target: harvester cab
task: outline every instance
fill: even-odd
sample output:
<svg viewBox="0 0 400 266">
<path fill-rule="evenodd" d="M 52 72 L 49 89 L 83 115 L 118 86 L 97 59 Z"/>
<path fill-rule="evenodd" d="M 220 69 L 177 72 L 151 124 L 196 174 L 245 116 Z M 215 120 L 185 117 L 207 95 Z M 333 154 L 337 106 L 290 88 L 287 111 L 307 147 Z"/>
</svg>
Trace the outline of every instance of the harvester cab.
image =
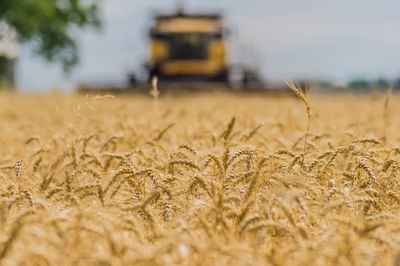
<svg viewBox="0 0 400 266">
<path fill-rule="evenodd" d="M 229 62 L 227 50 L 227 31 L 223 23 L 223 17 L 219 14 L 189 14 L 184 12 L 183 9 L 178 9 L 176 13 L 168 15 L 164 14 L 159 14 L 155 16 L 154 23 L 150 31 L 151 48 L 149 61 L 145 64 L 150 81 L 154 75 L 163 81 L 214 81 L 228 83 L 228 77 Z"/>
</svg>

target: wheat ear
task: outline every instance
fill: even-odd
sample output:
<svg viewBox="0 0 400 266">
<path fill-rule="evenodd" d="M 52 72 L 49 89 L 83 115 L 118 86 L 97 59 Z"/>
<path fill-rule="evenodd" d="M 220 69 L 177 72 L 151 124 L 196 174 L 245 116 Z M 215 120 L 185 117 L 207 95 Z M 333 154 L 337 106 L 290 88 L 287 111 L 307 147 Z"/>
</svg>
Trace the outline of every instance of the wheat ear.
<svg viewBox="0 0 400 266">
<path fill-rule="evenodd" d="M 310 125 L 311 113 L 310 111 L 311 107 L 309 102 L 305 96 L 302 90 L 298 88 L 299 87 L 295 85 L 293 81 L 287 80 L 286 79 L 286 83 L 292 91 L 296 94 L 298 98 L 302 101 L 306 108 L 307 118 L 307 127 L 305 137 L 305 142 L 303 152 L 306 153 L 307 147 L 308 138 Z"/>
</svg>

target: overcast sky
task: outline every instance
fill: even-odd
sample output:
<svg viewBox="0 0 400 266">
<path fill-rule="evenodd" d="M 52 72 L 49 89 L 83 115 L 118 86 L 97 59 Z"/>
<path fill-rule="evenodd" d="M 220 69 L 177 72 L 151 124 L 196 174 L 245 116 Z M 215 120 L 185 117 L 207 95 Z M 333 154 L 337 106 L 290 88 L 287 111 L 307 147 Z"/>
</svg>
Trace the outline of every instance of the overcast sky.
<svg viewBox="0 0 400 266">
<path fill-rule="evenodd" d="M 102 0 L 104 27 L 102 32 L 87 31 L 77 36 L 80 44 L 81 63 L 67 79 L 63 74 L 58 64 L 48 64 L 31 53 L 28 46 L 24 46 L 18 69 L 18 83 L 23 91 L 47 91 L 53 87 L 59 87 L 67 90 L 75 83 L 80 81 L 113 82 L 122 82 L 130 70 L 140 71 L 143 62 L 148 54 L 146 34 L 151 23 L 152 12 L 156 10 L 172 10 L 178 1 L 184 4 L 188 10 L 214 10 L 223 11 L 227 18 L 227 23 L 231 31 L 231 48 L 234 60 L 253 64 L 259 67 L 266 79 L 278 81 L 287 78 L 322 78 L 334 81 L 345 81 L 352 78 L 363 77 L 377 78 L 381 76 L 390 78 L 400 76 L 400 0 L 300 0 L 188 0 L 184 1 L 170 0 Z"/>
</svg>

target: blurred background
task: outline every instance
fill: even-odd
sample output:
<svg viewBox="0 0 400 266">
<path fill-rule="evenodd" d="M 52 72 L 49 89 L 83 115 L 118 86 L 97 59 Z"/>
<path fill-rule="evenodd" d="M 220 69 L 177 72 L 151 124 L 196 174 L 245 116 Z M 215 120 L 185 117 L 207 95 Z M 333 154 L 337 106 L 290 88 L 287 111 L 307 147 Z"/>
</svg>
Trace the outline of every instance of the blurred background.
<svg viewBox="0 0 400 266">
<path fill-rule="evenodd" d="M 65 91 L 71 91 L 78 82 L 121 83 L 125 81 L 128 73 L 134 71 L 139 77 L 143 71 L 143 63 L 149 55 L 149 46 L 148 32 L 152 22 L 153 15 L 157 12 L 173 12 L 177 5 L 182 5 L 187 11 L 215 11 L 223 13 L 230 33 L 229 38 L 232 62 L 248 61 L 259 69 L 263 77 L 270 82 L 278 82 L 288 78 L 295 79 L 310 79 L 325 83 L 331 83 L 338 87 L 344 84 L 360 86 L 400 84 L 400 36 L 398 32 L 400 25 L 400 0 L 341 0 L 331 1 L 309 0 L 300 1 L 286 0 L 187 0 L 183 1 L 169 0 L 98 0 L 99 17 L 102 22 L 102 30 L 89 28 L 82 31 L 71 28 L 72 34 L 78 45 L 79 63 L 66 74 L 61 64 L 44 59 L 33 52 L 34 41 L 26 41 L 19 48 L 18 52 L 12 51 L 16 64 L 16 85 L 22 92 L 47 92 L 56 88 Z"/>
</svg>

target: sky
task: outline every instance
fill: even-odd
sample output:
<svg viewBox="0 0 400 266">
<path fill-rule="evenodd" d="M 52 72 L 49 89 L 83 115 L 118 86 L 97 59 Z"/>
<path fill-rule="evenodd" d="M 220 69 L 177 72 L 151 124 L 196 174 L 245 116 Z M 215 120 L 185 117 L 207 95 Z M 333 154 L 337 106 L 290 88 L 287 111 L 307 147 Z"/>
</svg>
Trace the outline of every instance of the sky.
<svg viewBox="0 0 400 266">
<path fill-rule="evenodd" d="M 400 19 L 399 15 L 400 1 L 396 0 L 301 0 L 173 0 L 100 0 L 104 22 L 103 30 L 99 32 L 93 30 L 77 33 L 76 37 L 80 46 L 80 63 L 69 76 L 64 75 L 59 64 L 46 62 L 32 53 L 28 44 L 23 47 L 18 66 L 18 85 L 24 92 L 46 92 L 56 88 L 69 92 L 78 83 L 120 83 L 125 81 L 127 74 L 131 71 L 140 72 L 149 52 L 147 35 L 148 29 L 151 25 L 152 14 L 157 11 L 173 11 L 178 2 L 183 4 L 188 11 L 221 11 L 226 17 L 226 23 L 231 32 L 230 47 L 233 62 L 250 64 L 259 68 L 266 81 L 280 81 L 287 78 L 296 79 L 313 78 L 341 82 L 356 78 L 400 77 Z"/>
</svg>

